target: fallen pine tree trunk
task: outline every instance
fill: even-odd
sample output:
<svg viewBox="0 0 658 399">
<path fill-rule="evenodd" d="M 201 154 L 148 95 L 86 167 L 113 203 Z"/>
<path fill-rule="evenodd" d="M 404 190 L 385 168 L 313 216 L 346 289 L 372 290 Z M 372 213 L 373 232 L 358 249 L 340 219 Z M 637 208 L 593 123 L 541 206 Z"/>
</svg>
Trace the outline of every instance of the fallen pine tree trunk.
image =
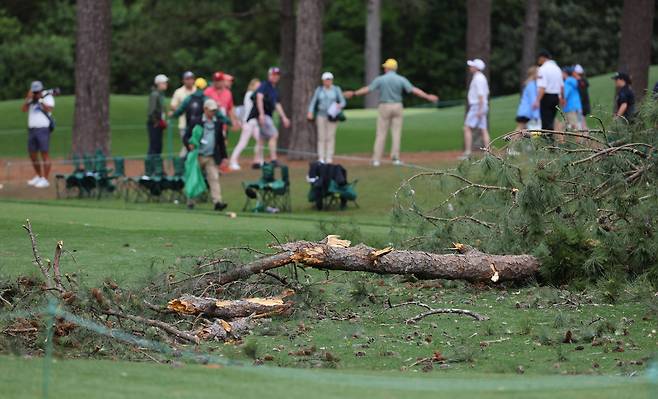
<svg viewBox="0 0 658 399">
<path fill-rule="evenodd" d="M 535 276 L 539 270 L 539 261 L 533 255 L 497 255 L 487 254 L 461 244 L 455 244 L 455 254 L 438 254 L 421 251 L 397 250 L 391 248 L 377 249 L 361 244 L 351 247 L 349 241 L 338 239 L 338 236 L 329 236 L 320 242 L 296 241 L 277 246 L 281 252 L 255 261 L 220 276 L 218 283 L 222 285 L 292 263 L 323 270 L 360 271 L 381 274 L 412 275 L 421 279 L 439 279 L 462 280 L 473 282 L 521 281 Z"/>
</svg>

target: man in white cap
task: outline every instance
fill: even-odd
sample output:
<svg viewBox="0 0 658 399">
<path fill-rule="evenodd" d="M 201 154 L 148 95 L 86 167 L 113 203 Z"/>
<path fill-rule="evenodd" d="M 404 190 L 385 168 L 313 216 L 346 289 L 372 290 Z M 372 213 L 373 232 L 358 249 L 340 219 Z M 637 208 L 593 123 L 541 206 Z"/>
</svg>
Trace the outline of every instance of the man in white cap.
<svg viewBox="0 0 658 399">
<path fill-rule="evenodd" d="M 183 102 L 187 97 L 195 92 L 197 88 L 195 86 L 195 74 L 191 71 L 185 71 L 182 76 L 182 86 L 176 89 L 173 94 L 170 104 L 170 110 L 176 110 Z M 178 117 L 178 126 L 180 138 L 182 139 L 186 131 L 186 117 L 182 115 Z M 184 157 L 188 150 L 183 146 L 179 152 L 180 157 Z"/>
<path fill-rule="evenodd" d="M 200 168 L 204 170 L 210 191 L 213 207 L 215 211 L 220 211 L 226 208 L 227 204 L 222 201 L 221 189 L 219 179 L 219 172 L 218 168 L 227 157 L 226 148 L 223 133 L 223 128 L 224 124 L 216 102 L 212 99 L 205 99 L 203 106 L 203 110 L 202 123 L 195 126 L 192 130 L 188 130 L 183 140 L 189 151 L 195 150 L 195 146 L 190 140 L 192 136 L 196 136 L 195 131 L 202 130 L 199 141 L 198 148 L 198 159 Z M 188 198 L 187 205 L 189 209 L 193 209 L 195 205 L 193 198 Z"/>
<path fill-rule="evenodd" d="M 163 131 L 167 126 L 164 111 L 164 92 L 168 86 L 168 80 L 167 76 L 163 74 L 159 74 L 154 79 L 154 85 L 150 94 L 149 98 L 147 116 L 147 124 L 149 143 L 147 155 L 160 155 L 162 151 L 163 137 Z"/>
<path fill-rule="evenodd" d="M 483 146 L 488 146 L 490 141 L 487 123 L 489 88 L 486 76 L 482 73 L 486 66 L 483 60 L 477 58 L 466 62 L 472 77 L 467 95 L 468 105 L 468 111 L 465 119 L 463 131 L 464 133 L 465 153 L 459 159 L 466 159 L 471 156 L 472 148 L 472 129 L 479 128 L 481 133 Z"/>
<path fill-rule="evenodd" d="M 400 156 L 401 135 L 403 119 L 403 110 L 402 97 L 404 93 L 409 93 L 433 103 L 438 102 L 438 96 L 427 93 L 411 84 L 407 78 L 397 74 L 398 64 L 395 59 L 389 58 L 383 63 L 384 74 L 374 79 L 370 84 L 355 91 L 346 91 L 345 96 L 348 100 L 353 96 L 363 96 L 375 90 L 379 90 L 379 100 L 376 136 L 373 153 L 372 165 L 376 167 L 380 165 L 389 128 L 392 133 L 391 157 L 394 164 L 401 165 Z"/>
<path fill-rule="evenodd" d="M 49 140 L 54 124 L 51 113 L 55 105 L 55 101 L 53 95 L 48 93 L 44 95 L 44 87 L 41 81 L 33 81 L 21 109 L 28 114 L 28 150 L 31 161 L 36 174 L 27 184 L 39 188 L 45 188 L 49 187 L 48 177 L 51 167 L 49 156 Z M 39 162 L 39 154 L 41 157 L 41 162 Z"/>
</svg>

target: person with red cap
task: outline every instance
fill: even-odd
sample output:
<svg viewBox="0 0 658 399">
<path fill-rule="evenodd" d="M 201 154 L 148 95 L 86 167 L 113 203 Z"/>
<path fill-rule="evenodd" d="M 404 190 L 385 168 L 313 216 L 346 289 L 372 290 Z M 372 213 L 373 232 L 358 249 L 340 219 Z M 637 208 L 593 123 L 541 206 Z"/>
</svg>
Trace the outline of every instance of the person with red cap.
<svg viewBox="0 0 658 399">
<path fill-rule="evenodd" d="M 204 94 L 215 101 L 224 115 L 230 118 L 233 129 L 240 129 L 240 122 L 235 113 L 233 98 L 230 88 L 233 80 L 233 76 L 220 71 L 213 73 L 213 84 L 204 90 Z"/>
</svg>

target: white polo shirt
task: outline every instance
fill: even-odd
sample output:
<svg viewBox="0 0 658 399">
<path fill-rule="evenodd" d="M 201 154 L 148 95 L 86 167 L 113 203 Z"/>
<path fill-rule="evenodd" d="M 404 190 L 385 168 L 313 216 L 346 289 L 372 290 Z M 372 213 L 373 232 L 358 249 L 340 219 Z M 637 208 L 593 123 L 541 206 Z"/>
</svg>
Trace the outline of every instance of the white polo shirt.
<svg viewBox="0 0 658 399">
<path fill-rule="evenodd" d="M 28 128 L 44 128 L 49 127 L 50 121 L 44 113 L 41 108 L 41 103 L 42 103 L 51 108 L 54 108 L 55 104 L 54 96 L 50 95 L 46 95 L 46 96 L 42 98 L 40 103 L 35 104 L 31 103 L 28 108 Z"/>
<path fill-rule="evenodd" d="M 470 84 L 467 97 L 469 105 L 474 105 L 479 104 L 480 100 L 479 99 L 482 95 L 484 98 L 484 102 L 486 105 L 489 93 L 489 88 L 487 80 L 485 75 L 482 72 L 478 71 L 474 73 Z"/>
<path fill-rule="evenodd" d="M 552 60 L 548 60 L 539 68 L 538 73 L 537 84 L 538 88 L 544 88 L 546 94 L 560 94 L 564 84 L 560 67 Z"/>
<path fill-rule="evenodd" d="M 190 89 L 187 89 L 184 85 L 175 90 L 170 103 L 170 109 L 175 111 L 179 107 L 186 97 L 190 95 L 196 91 L 196 88 L 194 86 Z M 184 114 L 179 117 L 178 122 L 178 126 L 179 130 L 186 129 L 186 117 Z"/>
</svg>

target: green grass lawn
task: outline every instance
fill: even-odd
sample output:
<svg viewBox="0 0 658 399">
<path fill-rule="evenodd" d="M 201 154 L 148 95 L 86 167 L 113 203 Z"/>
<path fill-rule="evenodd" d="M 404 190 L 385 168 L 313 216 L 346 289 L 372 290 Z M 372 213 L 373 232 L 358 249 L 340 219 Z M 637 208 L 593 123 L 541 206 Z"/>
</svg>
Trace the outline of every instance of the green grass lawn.
<svg viewBox="0 0 658 399">
<path fill-rule="evenodd" d="M 108 399 L 132 397 L 147 398 L 174 398 L 187 399 L 215 397 L 252 398 L 348 398 L 492 398 L 517 398 L 521 399 L 548 398 L 650 398 L 652 386 L 638 378 L 631 380 L 619 378 L 574 376 L 566 377 L 546 377 L 473 375 L 454 378 L 434 375 L 402 375 L 396 372 L 378 373 L 329 371 L 325 370 L 296 370 L 259 367 L 213 369 L 201 366 L 174 367 L 154 364 L 85 360 L 59 360 L 51 365 L 52 373 L 49 382 L 50 398 L 98 398 Z M 42 359 L 25 360 L 11 357 L 0 357 L 0 393 L 8 399 L 39 398 L 42 391 L 40 371 Z M 102 374 L 95 370 L 105 370 Z"/>
<path fill-rule="evenodd" d="M 464 111 L 462 106 L 438 109 L 408 109 L 405 114 L 403 146 L 403 151 L 425 151 L 458 150 L 462 148 L 462 140 L 461 127 L 463 123 Z M 147 147 L 145 120 L 146 96 L 113 95 L 111 99 L 110 112 L 112 135 L 112 151 L 115 155 L 132 156 L 144 155 Z M 336 152 L 340 154 L 357 153 L 369 153 L 372 149 L 375 126 L 375 110 L 347 110 L 348 121 L 339 126 Z M 0 157 L 21 157 L 25 155 L 25 116 L 19 112 L 21 100 L 0 102 Z M 71 147 L 71 133 L 73 106 L 73 96 L 65 96 L 57 98 L 57 109 L 55 113 L 58 126 L 52 142 L 52 154 L 59 157 L 68 155 Z M 519 95 L 510 95 L 493 99 L 491 105 L 490 123 L 492 136 L 497 136 L 510 131 L 515 127 L 514 119 Z M 591 78 L 590 92 L 593 112 L 605 120 L 609 117 L 614 90 L 614 86 L 609 78 L 611 74 Z M 658 79 L 658 65 L 651 68 L 649 81 L 651 85 Z M 237 133 L 230 136 L 231 146 L 235 144 Z M 240 97 L 236 88 L 236 98 Z"/>
</svg>

